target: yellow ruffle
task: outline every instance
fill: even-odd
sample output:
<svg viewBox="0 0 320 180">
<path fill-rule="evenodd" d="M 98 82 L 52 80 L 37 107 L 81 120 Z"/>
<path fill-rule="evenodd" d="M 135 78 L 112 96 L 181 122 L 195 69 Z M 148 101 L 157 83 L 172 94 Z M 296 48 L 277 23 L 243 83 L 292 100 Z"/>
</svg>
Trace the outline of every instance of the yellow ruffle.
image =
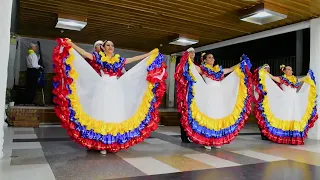
<svg viewBox="0 0 320 180">
<path fill-rule="evenodd" d="M 101 60 L 102 62 L 106 62 L 112 64 L 116 63 L 120 61 L 120 55 L 118 54 L 114 55 L 116 56 L 110 57 L 112 58 L 106 56 L 104 52 L 99 52 L 100 57 L 101 55 Z"/>
<path fill-rule="evenodd" d="M 70 86 L 72 94 L 67 95 L 71 102 L 71 105 L 75 112 L 75 116 L 81 124 L 81 125 L 86 126 L 87 131 L 93 129 L 97 133 L 104 135 L 110 134 L 115 136 L 119 133 L 124 133 L 133 130 L 138 127 L 145 118 L 149 110 L 151 102 L 154 98 L 154 94 L 151 90 L 155 87 L 152 83 L 148 82 L 148 86 L 145 93 L 141 103 L 135 114 L 130 118 L 119 123 L 107 123 L 101 120 L 94 119 L 85 112 L 80 102 L 79 96 L 77 95 L 76 80 L 79 77 L 73 66 L 74 57 L 72 53 L 72 49 L 69 50 L 69 56 L 65 62 L 70 65 L 71 69 L 69 73 L 70 77 L 74 80 Z M 155 59 L 158 55 L 159 52 L 156 48 L 152 53 L 146 63 L 149 66 Z"/>
<path fill-rule="evenodd" d="M 271 111 L 269 104 L 268 96 L 265 96 L 262 103 L 262 107 L 264 108 L 264 115 L 265 113 L 267 119 L 271 126 L 286 131 L 291 130 L 303 131 L 312 115 L 314 104 L 316 100 L 317 93 L 316 92 L 316 86 L 314 82 L 309 75 L 308 75 L 303 81 L 311 86 L 310 87 L 308 98 L 308 104 L 304 115 L 301 121 L 291 120 L 282 120 L 276 117 L 275 116 Z M 264 91 L 267 92 L 265 80 L 267 76 L 267 72 L 263 69 L 260 69 L 259 72 L 260 80 L 260 84 L 262 84 L 263 88 Z"/>
<path fill-rule="evenodd" d="M 285 78 L 290 82 L 294 84 L 298 83 L 297 82 L 297 79 L 294 75 L 290 76 L 288 76 L 285 74 L 282 76 Z"/>
<path fill-rule="evenodd" d="M 28 55 L 35 53 L 35 51 L 31 49 L 28 50 Z"/>
<path fill-rule="evenodd" d="M 217 119 L 212 118 L 202 113 L 198 107 L 194 99 L 193 98 L 190 106 L 191 112 L 193 119 L 199 123 L 199 125 L 203 126 L 211 130 L 215 130 L 216 131 L 230 127 L 232 125 L 234 125 L 240 116 L 245 104 L 244 102 L 248 95 L 247 90 L 244 79 L 245 77 L 244 73 L 241 71 L 240 66 L 237 66 L 234 70 L 239 77 L 240 79 L 238 92 L 238 96 L 232 113 L 229 115 L 225 117 Z M 189 69 L 189 73 L 193 80 L 195 80 L 195 78 L 192 73 L 190 68 Z M 189 62 L 189 67 L 190 67 L 194 64 L 192 62 L 189 58 L 188 64 Z M 194 86 L 193 88 L 193 96 L 195 96 Z"/>
<path fill-rule="evenodd" d="M 212 66 L 207 64 L 204 64 L 204 66 L 214 72 L 219 72 L 221 70 L 219 65 Z"/>
</svg>

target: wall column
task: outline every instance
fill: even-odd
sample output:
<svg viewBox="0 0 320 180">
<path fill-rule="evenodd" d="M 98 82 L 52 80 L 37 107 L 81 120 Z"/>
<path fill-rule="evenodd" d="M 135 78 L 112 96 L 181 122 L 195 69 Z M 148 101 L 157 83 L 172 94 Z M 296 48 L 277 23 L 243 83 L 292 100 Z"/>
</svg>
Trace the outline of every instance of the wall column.
<svg viewBox="0 0 320 180">
<path fill-rule="evenodd" d="M 320 89 L 320 18 L 315 18 L 317 19 L 312 19 L 310 22 L 310 69 L 312 69 L 314 73 L 316 79 L 317 85 L 317 91 L 318 95 L 319 95 Z M 308 137 L 311 139 L 315 139 L 319 140 L 320 138 L 320 120 L 317 120 L 314 127 L 309 131 Z M 317 98 L 318 104 L 318 113 L 320 112 L 319 109 L 320 109 L 319 102 L 320 104 L 319 98 L 320 96 L 318 96 L 318 100 Z"/>
<path fill-rule="evenodd" d="M 7 70 L 9 58 L 10 36 L 11 17 L 12 7 L 12 0 L 6 0 L 1 2 L 0 11 L 0 53 L 1 57 L 0 66 L 0 74 L 1 72 L 0 79 L 0 159 L 4 156 L 3 152 L 4 132 L 4 123 L 5 101 L 6 92 L 7 78 Z"/>
<path fill-rule="evenodd" d="M 302 75 L 303 65 L 303 30 L 299 30 L 297 31 L 296 32 L 296 70 L 295 74 L 298 76 L 301 76 Z"/>
<path fill-rule="evenodd" d="M 167 107 L 169 108 L 173 108 L 175 104 L 174 105 L 175 91 L 175 81 L 174 77 L 176 65 L 176 57 L 172 55 L 168 63 L 169 64 L 168 69 L 168 89 Z"/>
</svg>

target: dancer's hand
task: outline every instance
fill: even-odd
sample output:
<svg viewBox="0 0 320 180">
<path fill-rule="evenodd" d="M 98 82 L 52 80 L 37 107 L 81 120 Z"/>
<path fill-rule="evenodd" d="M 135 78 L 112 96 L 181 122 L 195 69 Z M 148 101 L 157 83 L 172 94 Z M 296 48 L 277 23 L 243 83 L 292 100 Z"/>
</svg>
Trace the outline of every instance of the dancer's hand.
<svg viewBox="0 0 320 180">
<path fill-rule="evenodd" d="M 72 42 L 71 39 L 67 38 L 65 38 L 65 41 L 69 44 Z"/>
<path fill-rule="evenodd" d="M 147 54 L 150 55 L 155 53 L 158 53 L 160 51 L 158 50 L 160 49 L 156 48 L 154 49 Z"/>
</svg>

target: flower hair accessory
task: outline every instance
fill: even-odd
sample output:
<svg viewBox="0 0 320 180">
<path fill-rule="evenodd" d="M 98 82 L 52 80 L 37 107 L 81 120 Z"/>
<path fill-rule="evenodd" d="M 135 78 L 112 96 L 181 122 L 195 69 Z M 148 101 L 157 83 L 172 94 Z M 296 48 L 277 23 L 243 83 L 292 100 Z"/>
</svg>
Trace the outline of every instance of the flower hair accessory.
<svg viewBox="0 0 320 180">
<path fill-rule="evenodd" d="M 206 53 L 202 53 L 201 55 L 200 62 L 201 60 L 201 64 L 202 64 L 204 60 L 203 59 L 204 55 L 206 55 Z"/>
<path fill-rule="evenodd" d="M 270 70 L 270 66 L 268 64 L 264 64 L 262 67 L 265 69 L 269 68 Z M 281 68 L 280 67 L 280 69 L 281 69 Z"/>
<path fill-rule="evenodd" d="M 284 70 L 286 66 L 283 64 L 281 65 L 280 66 L 280 70 L 283 71 L 284 71 Z"/>
</svg>

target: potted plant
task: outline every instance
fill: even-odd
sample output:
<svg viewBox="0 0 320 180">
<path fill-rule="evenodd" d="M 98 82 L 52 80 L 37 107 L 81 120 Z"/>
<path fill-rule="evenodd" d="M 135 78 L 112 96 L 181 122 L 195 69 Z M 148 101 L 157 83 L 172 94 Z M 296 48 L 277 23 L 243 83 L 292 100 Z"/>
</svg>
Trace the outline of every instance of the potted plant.
<svg viewBox="0 0 320 180">
<path fill-rule="evenodd" d="M 6 97 L 5 112 L 5 122 L 10 126 L 12 125 L 9 122 L 9 117 L 10 107 L 14 106 L 14 101 L 12 99 L 12 95 L 13 93 L 11 89 L 7 88 L 6 91 Z"/>
<path fill-rule="evenodd" d="M 15 102 L 13 100 L 15 93 L 13 89 L 11 89 L 7 88 L 6 91 L 6 104 L 10 106 L 14 106 Z"/>
</svg>

